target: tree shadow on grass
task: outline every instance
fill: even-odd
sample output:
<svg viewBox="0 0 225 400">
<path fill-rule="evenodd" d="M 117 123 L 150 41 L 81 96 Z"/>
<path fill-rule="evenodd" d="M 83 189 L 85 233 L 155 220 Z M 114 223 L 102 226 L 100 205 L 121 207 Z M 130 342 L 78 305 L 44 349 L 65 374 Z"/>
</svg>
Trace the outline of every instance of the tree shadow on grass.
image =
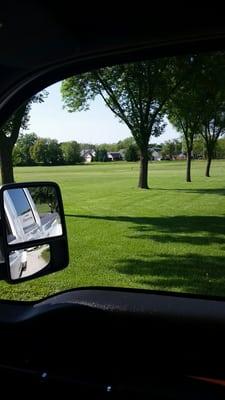
<svg viewBox="0 0 225 400">
<path fill-rule="evenodd" d="M 225 216 L 176 216 L 172 217 L 161 217 L 152 218 L 149 223 L 131 227 L 135 235 L 128 236 L 131 238 L 138 239 L 149 239 L 161 243 L 179 243 L 195 245 L 201 245 L 208 246 L 212 244 L 218 244 L 220 245 L 225 244 Z"/>
<path fill-rule="evenodd" d="M 102 220 L 120 223 L 123 222 L 130 224 L 129 229 L 133 231 L 134 234 L 128 237 L 132 239 L 149 239 L 163 243 L 185 243 L 195 245 L 203 245 L 207 246 L 214 243 L 217 244 L 225 244 L 225 216 L 188 216 L 186 215 L 166 217 L 143 217 L 121 216 L 110 216 L 88 215 L 82 215 L 66 214 L 66 217 L 72 217 L 97 220 Z"/>
<path fill-rule="evenodd" d="M 174 189 L 166 188 L 159 188 L 155 187 L 157 188 L 151 188 L 155 191 L 163 191 L 182 192 L 187 193 L 206 194 L 211 194 L 216 195 L 225 196 L 225 188 L 200 188 L 202 189 L 193 188 L 187 189 L 189 188 L 181 188 Z"/>
<path fill-rule="evenodd" d="M 132 257 L 118 260 L 115 267 L 116 271 L 123 275 L 126 275 L 132 287 L 145 287 L 150 289 L 172 291 L 219 296 L 225 296 L 225 257 L 221 255 L 212 256 L 204 256 L 189 250 L 190 252 L 182 255 L 160 254 L 150 258 L 145 254 L 139 258 Z M 221 245 L 225 243 L 225 216 L 195 216 L 149 217 L 115 216 L 83 215 L 66 215 L 68 216 L 99 221 L 108 221 L 114 223 L 128 223 L 128 228 L 135 232 L 131 239 L 149 239 L 164 243 L 187 243 L 193 245 L 203 245 L 207 246 L 215 243 L 220 245 L 220 252 L 225 250 Z"/>
<path fill-rule="evenodd" d="M 222 245 L 225 244 L 225 236 L 221 237 L 213 235 L 207 236 L 180 235 L 172 234 L 171 235 L 165 234 L 154 235 L 150 234 L 140 234 L 136 235 L 132 235 L 128 236 L 129 238 L 134 239 L 143 239 L 152 240 L 159 243 L 169 243 L 186 244 L 202 246 L 202 245 L 207 246 L 214 244 Z"/>
<path fill-rule="evenodd" d="M 108 221 L 117 222 L 124 222 L 131 223 L 137 225 L 148 225 L 153 227 L 155 226 L 166 231 L 174 230 L 174 226 L 177 231 L 190 232 L 197 230 L 201 231 L 203 230 L 224 233 L 225 231 L 225 216 L 192 216 L 184 215 L 164 217 L 144 217 L 122 216 L 116 216 L 94 215 L 72 214 L 65 214 L 66 217 L 72 217 L 84 219 L 104 220 Z"/>
<path fill-rule="evenodd" d="M 152 289 L 158 290 L 175 291 L 198 294 L 204 294 L 220 296 L 225 296 L 225 268 L 224 257 L 216 256 L 210 256 L 204 257 L 197 254 L 189 254 L 177 256 L 169 256 L 164 254 L 159 257 L 150 259 L 138 259 L 132 258 L 119 260 L 118 259 L 116 269 L 118 273 L 130 276 L 131 280 L 139 286 L 143 285 Z"/>
</svg>

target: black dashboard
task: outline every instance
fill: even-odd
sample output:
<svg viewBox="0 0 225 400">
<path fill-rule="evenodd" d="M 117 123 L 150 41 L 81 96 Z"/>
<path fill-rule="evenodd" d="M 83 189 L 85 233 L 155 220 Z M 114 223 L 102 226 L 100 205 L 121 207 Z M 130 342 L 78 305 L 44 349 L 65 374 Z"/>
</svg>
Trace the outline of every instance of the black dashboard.
<svg viewBox="0 0 225 400">
<path fill-rule="evenodd" d="M 22 393 L 30 387 L 39 393 L 48 391 L 57 394 L 72 390 L 76 398 L 103 398 L 114 397 L 176 399 L 207 399 L 224 398 L 225 392 L 224 344 L 225 316 L 224 302 L 214 300 L 205 300 L 162 294 L 146 293 L 133 290 L 99 289 L 94 288 L 69 291 L 38 302 L 27 303 L 19 302 L 0 302 L 0 334 L 1 344 L 0 367 L 2 386 L 6 385 L 8 391 L 16 389 Z"/>
</svg>

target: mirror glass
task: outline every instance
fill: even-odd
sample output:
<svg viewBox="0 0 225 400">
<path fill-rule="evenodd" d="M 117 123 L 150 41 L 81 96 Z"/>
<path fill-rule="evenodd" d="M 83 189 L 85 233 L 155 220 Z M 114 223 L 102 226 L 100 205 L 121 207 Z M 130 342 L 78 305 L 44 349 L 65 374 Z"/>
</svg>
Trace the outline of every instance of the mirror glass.
<svg viewBox="0 0 225 400">
<path fill-rule="evenodd" d="M 9 260 L 10 276 L 12 280 L 16 280 L 25 278 L 35 274 L 42 270 L 49 264 L 50 260 L 50 245 L 41 245 L 40 246 L 32 247 L 9 252 Z"/>
<path fill-rule="evenodd" d="M 59 209 L 59 205 L 56 190 L 54 186 L 46 185 L 47 186 L 24 187 L 9 189 L 5 190 L 3 196 L 7 227 L 7 240 L 9 245 L 26 242 L 26 241 L 43 239 L 49 237 L 53 237 L 62 235 L 62 227 Z"/>
</svg>

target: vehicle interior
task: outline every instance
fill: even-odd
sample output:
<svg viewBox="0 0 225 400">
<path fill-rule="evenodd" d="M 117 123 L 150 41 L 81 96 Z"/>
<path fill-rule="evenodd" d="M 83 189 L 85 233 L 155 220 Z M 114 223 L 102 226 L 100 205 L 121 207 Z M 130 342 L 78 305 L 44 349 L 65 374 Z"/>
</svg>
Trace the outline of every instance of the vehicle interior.
<svg viewBox="0 0 225 400">
<path fill-rule="evenodd" d="M 1 349 L 0 356 L 1 388 L 6 390 L 9 395 L 15 391 L 20 395 L 47 394 L 101 399 L 105 398 L 198 399 L 223 399 L 225 394 L 225 298 L 135 289 L 92 286 L 72 289 L 37 301 L 0 300 L 0 329 Z M 0 123 L 4 123 L 16 108 L 35 93 L 52 84 L 71 75 L 122 62 L 135 61 L 145 57 L 153 58 L 199 51 L 223 49 L 225 44 L 225 26 L 218 18 L 200 19 L 188 9 L 185 18 L 179 9 L 179 22 L 174 24 L 175 18 L 170 9 L 170 15 L 161 19 L 159 7 L 153 12 L 158 12 L 159 19 L 149 26 L 142 10 L 128 20 L 118 13 L 109 19 L 105 10 L 101 16 L 97 11 L 74 24 L 74 14 L 70 12 L 68 2 L 64 7 L 48 2 L 11 2 L 2 6 L 0 21 L 0 42 L 1 46 L 0 63 Z M 145 23 L 138 27 L 137 18 Z M 57 256 L 60 260 L 60 251 Z"/>
</svg>

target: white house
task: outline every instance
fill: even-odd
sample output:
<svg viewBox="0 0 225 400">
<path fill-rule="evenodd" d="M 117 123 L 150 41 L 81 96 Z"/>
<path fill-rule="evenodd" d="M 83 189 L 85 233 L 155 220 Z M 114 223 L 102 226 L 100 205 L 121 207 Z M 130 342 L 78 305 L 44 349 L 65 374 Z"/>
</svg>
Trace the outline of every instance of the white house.
<svg viewBox="0 0 225 400">
<path fill-rule="evenodd" d="M 92 161 L 92 155 L 90 154 L 85 154 L 84 157 L 84 161 L 87 163 L 91 163 Z"/>
<path fill-rule="evenodd" d="M 92 162 L 92 161 L 96 154 L 95 150 L 93 150 L 85 149 L 81 151 L 81 155 L 84 160 L 84 162 L 88 163 Z"/>
<path fill-rule="evenodd" d="M 160 152 L 154 150 L 151 155 L 153 160 L 156 161 L 160 161 L 162 157 Z"/>
</svg>

